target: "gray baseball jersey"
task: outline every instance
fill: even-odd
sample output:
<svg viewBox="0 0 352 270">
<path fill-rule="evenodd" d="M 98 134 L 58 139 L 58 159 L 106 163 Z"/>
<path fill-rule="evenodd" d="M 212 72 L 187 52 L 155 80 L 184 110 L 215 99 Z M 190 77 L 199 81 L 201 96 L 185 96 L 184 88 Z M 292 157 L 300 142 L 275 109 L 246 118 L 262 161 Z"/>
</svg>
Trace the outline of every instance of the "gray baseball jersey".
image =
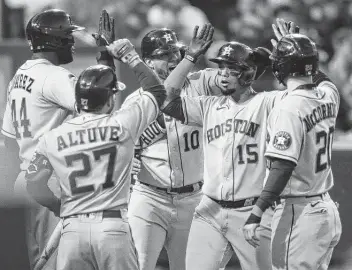
<svg viewBox="0 0 352 270">
<path fill-rule="evenodd" d="M 131 104 L 127 107 L 108 115 L 85 114 L 65 122 L 57 128 L 42 136 L 35 152 L 47 157 L 59 179 L 61 190 L 61 217 L 69 216 L 74 214 L 87 213 L 119 208 L 126 206 L 129 198 L 131 165 L 134 145 L 147 126 L 155 119 L 159 112 L 156 100 L 150 93 L 144 92 L 138 101 Z"/>
<path fill-rule="evenodd" d="M 156 186 L 163 187 L 179 187 L 196 183 L 203 180 L 203 148 L 202 127 L 198 125 L 191 126 L 185 125 L 171 117 L 164 115 L 166 129 L 160 126 L 157 121 L 153 122 L 143 133 L 136 147 L 141 153 L 143 182 Z M 187 78 L 181 92 L 181 96 L 188 96 L 195 97 L 205 95 L 218 95 L 221 93 L 220 89 L 217 85 L 217 78 L 218 70 L 214 69 L 206 69 L 201 71 L 190 74 Z M 129 103 L 139 97 L 143 90 L 139 90 L 131 94 L 125 101 L 123 106 L 128 106 Z"/>
<path fill-rule="evenodd" d="M 275 157 L 288 160 L 297 164 L 289 181 L 281 196 L 307 196 L 321 194 L 329 190 L 333 185 L 333 176 L 331 168 L 331 155 L 333 139 L 333 134 L 335 127 L 336 119 L 339 107 L 339 94 L 334 84 L 324 80 L 316 89 L 312 90 L 298 89 L 290 91 L 273 110 L 270 115 L 268 123 L 268 131 L 270 140 L 267 147 L 266 156 Z"/>
<path fill-rule="evenodd" d="M 182 102 L 185 119 L 185 124 L 192 124 L 203 126 L 204 168 L 204 180 L 203 193 L 213 198 L 220 200 L 238 200 L 251 197 L 259 196 L 262 189 L 266 166 L 266 162 L 264 157 L 267 131 L 266 131 L 268 116 L 274 105 L 276 99 L 281 98 L 284 92 L 275 91 L 271 92 L 263 92 L 256 94 L 244 103 L 236 103 L 230 96 L 214 97 L 182 97 Z"/>
<path fill-rule="evenodd" d="M 2 133 L 6 136 L 17 140 L 20 150 L 19 156 L 22 162 L 21 169 L 26 170 L 32 157 L 39 138 L 47 131 L 58 126 L 68 117 L 69 113 L 74 111 L 75 102 L 74 87 L 76 80 L 75 76 L 67 70 L 61 67 L 53 65 L 45 59 L 27 60 L 17 71 L 9 85 L 7 103 L 3 120 Z"/>
</svg>

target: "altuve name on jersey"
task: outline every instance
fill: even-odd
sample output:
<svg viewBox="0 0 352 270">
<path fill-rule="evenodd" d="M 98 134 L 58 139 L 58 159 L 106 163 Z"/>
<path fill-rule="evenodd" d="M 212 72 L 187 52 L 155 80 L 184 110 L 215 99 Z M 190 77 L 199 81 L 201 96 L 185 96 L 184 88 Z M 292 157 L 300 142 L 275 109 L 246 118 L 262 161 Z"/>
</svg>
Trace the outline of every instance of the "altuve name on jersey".
<svg viewBox="0 0 352 270">
<path fill-rule="evenodd" d="M 11 89 L 18 88 L 22 89 L 28 92 L 31 92 L 32 88 L 31 90 L 32 84 L 33 84 L 35 80 L 27 75 L 21 74 L 16 74 L 13 79 L 13 83 Z"/>
<path fill-rule="evenodd" d="M 57 136 L 57 143 L 58 151 L 71 147 L 84 144 L 97 142 L 98 141 L 107 141 L 105 140 L 114 141 L 119 141 L 119 136 L 118 136 L 121 132 L 121 128 L 118 126 L 105 126 L 103 127 L 97 127 L 86 129 L 77 130 L 73 132 L 68 132 L 64 135 Z"/>
<path fill-rule="evenodd" d="M 225 133 L 232 132 L 232 130 L 236 133 L 241 133 L 251 137 L 254 137 L 260 125 L 256 123 L 247 120 L 237 119 L 227 119 L 227 120 L 219 125 L 215 125 L 215 127 L 207 130 L 207 139 L 208 143 L 220 137 L 225 135 Z"/>
<path fill-rule="evenodd" d="M 303 118 L 303 121 L 306 127 L 307 132 L 308 132 L 317 124 L 323 120 L 329 118 L 333 118 L 337 116 L 337 107 L 335 103 L 327 103 L 319 106 L 313 109 L 311 113 L 307 115 Z"/>
</svg>

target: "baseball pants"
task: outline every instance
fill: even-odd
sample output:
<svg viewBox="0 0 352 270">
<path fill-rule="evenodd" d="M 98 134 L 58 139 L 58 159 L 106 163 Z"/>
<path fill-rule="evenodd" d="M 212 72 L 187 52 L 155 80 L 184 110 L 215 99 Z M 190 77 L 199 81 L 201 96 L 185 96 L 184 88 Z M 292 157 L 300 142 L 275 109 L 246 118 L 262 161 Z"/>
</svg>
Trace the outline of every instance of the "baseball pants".
<svg viewBox="0 0 352 270">
<path fill-rule="evenodd" d="M 58 249 L 57 264 L 57 270 L 66 270 L 70 269 L 79 270 L 138 270 L 138 261 L 127 218 L 107 218 L 102 216 L 102 212 L 78 215 L 76 217 L 66 218 L 63 223 L 63 228 Z"/>
<path fill-rule="evenodd" d="M 273 270 L 327 270 L 330 262 L 333 250 L 339 241 L 342 231 L 339 213 L 336 205 L 331 199 L 327 192 L 321 197 L 308 198 L 302 197 L 286 199 L 276 207 L 272 222 L 272 254 Z"/>
<path fill-rule="evenodd" d="M 222 207 L 204 194 L 200 203 L 196 208 L 188 240 L 186 260 L 186 270 L 217 270 L 223 266 L 224 261 L 228 262 L 229 252 L 235 252 L 241 265 L 242 270 L 271 270 L 271 252 L 270 248 L 271 228 L 270 228 L 273 210 L 269 209 L 264 213 L 261 224 L 258 230 L 258 234 L 260 241 L 260 246 L 255 248 L 246 242 L 242 230 L 243 227 L 252 210 L 253 206 L 249 206 L 233 209 Z"/>
<path fill-rule="evenodd" d="M 16 198 L 25 206 L 25 213 L 26 243 L 29 257 L 30 269 L 34 269 L 35 264 L 37 263 L 51 235 L 59 221 L 59 218 L 54 215 L 51 211 L 37 203 L 28 193 L 26 189 L 25 171 L 21 171 L 16 180 L 14 190 Z M 56 270 L 56 258 L 57 252 L 55 252 L 45 265 L 43 270 Z M 50 179 L 51 189 L 55 189 L 55 183 L 56 179 Z"/>
<path fill-rule="evenodd" d="M 162 248 L 165 247 L 168 255 L 170 270 L 185 270 L 185 260 L 187 241 L 194 211 L 200 200 L 201 196 L 201 190 L 190 193 L 171 195 L 136 182 L 131 195 L 128 212 L 129 221 L 138 255 L 140 270 L 154 270 Z"/>
</svg>

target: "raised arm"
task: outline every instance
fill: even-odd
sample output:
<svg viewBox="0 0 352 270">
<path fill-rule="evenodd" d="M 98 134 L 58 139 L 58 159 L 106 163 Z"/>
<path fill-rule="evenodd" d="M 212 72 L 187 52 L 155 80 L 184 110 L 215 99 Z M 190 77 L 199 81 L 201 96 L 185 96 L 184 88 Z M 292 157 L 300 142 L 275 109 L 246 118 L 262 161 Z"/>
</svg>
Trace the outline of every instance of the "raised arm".
<svg viewBox="0 0 352 270">
<path fill-rule="evenodd" d="M 115 66 L 113 56 L 110 55 L 106 47 L 108 45 L 114 42 L 115 38 L 115 22 L 114 18 L 110 17 L 107 11 L 106 10 L 102 10 L 102 12 L 100 16 L 98 30 L 97 32 L 92 34 L 93 38 L 95 39 L 98 50 L 96 58 L 98 64 L 100 64 L 108 66 L 114 69 L 115 71 Z"/>
<path fill-rule="evenodd" d="M 185 117 L 183 111 L 182 105 L 182 101 L 180 97 L 181 90 L 189 73 L 194 66 L 199 57 L 207 51 L 211 44 L 213 36 L 214 30 L 213 26 L 210 24 L 205 24 L 202 28 L 199 34 L 198 33 L 199 26 L 195 26 L 193 37 L 189 46 L 187 50 L 184 58 L 171 73 L 165 81 L 164 83 L 166 91 L 166 98 L 164 103 L 161 109 L 166 114 L 183 122 L 185 121 Z"/>
<path fill-rule="evenodd" d="M 132 70 L 135 74 L 140 84 L 144 91 L 148 92 L 153 95 L 159 108 L 163 104 L 166 96 L 165 89 L 163 85 L 156 75 L 141 59 L 131 42 L 127 39 L 118 39 L 111 44 L 106 47 L 110 55 L 128 65 Z"/>
</svg>

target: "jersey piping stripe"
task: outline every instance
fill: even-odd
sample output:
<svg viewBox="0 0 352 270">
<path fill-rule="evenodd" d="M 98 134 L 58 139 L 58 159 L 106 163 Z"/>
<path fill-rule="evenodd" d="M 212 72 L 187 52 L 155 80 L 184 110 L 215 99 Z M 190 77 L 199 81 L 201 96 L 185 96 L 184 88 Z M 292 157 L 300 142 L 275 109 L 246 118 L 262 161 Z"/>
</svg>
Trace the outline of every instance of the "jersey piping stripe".
<svg viewBox="0 0 352 270">
<path fill-rule="evenodd" d="M 86 121 L 81 123 L 72 123 L 68 121 L 65 123 L 69 124 L 74 125 L 79 125 L 95 121 L 100 120 L 104 118 L 111 116 L 109 115 L 106 115 L 102 116 L 102 117 L 89 120 Z"/>
<path fill-rule="evenodd" d="M 156 102 L 156 100 L 154 96 L 153 94 L 152 96 L 152 94 L 148 92 L 144 92 L 143 94 L 150 98 L 154 105 L 156 110 L 155 109 L 156 113 L 156 117 L 155 118 L 157 117 L 159 111 L 159 107 Z"/>
<path fill-rule="evenodd" d="M 185 185 L 184 182 L 184 173 L 182 161 L 182 156 L 181 151 L 179 138 L 179 134 L 177 128 L 176 121 L 174 121 L 175 128 L 176 132 L 178 145 L 180 158 L 180 163 L 181 167 L 182 177 L 183 186 Z"/>
<path fill-rule="evenodd" d="M 186 102 L 184 102 L 184 98 L 182 103 L 184 107 L 184 116 L 185 120 L 183 124 L 188 124 L 188 114 L 186 104 Z"/>
<path fill-rule="evenodd" d="M 287 155 L 281 154 L 271 152 L 267 152 L 266 151 L 265 156 L 275 157 L 278 158 L 282 158 L 286 160 L 288 160 L 294 162 L 296 165 L 298 162 L 299 161 L 295 158 Z"/>
<path fill-rule="evenodd" d="M 46 61 L 41 61 L 32 65 L 27 68 L 23 68 L 22 66 L 18 69 L 23 70 L 27 70 L 32 68 L 37 65 L 42 64 L 46 65 L 53 66 L 53 64 L 45 62 Z"/>
<path fill-rule="evenodd" d="M 172 168 L 170 160 L 170 152 L 169 147 L 168 136 L 166 136 L 167 149 L 168 157 L 168 162 L 170 170 L 169 178 L 170 180 L 170 185 L 171 189 L 173 187 L 172 182 Z"/>
<path fill-rule="evenodd" d="M 293 228 L 295 217 L 294 204 L 291 205 L 292 209 L 292 218 L 291 223 L 289 236 L 288 241 L 286 255 L 286 270 L 289 270 L 289 257 L 290 245 L 291 239 Z"/>
<path fill-rule="evenodd" d="M 10 138 L 16 138 L 16 135 L 6 131 L 3 129 L 1 129 L 1 133 L 4 133 L 2 134 Z"/>
<path fill-rule="evenodd" d="M 232 168 L 233 180 L 232 178 L 233 185 L 232 189 L 233 189 L 232 193 L 233 201 L 235 200 L 234 192 L 235 186 L 235 174 L 234 170 L 235 172 L 234 156 L 234 152 L 235 136 L 235 131 L 233 131 L 232 150 Z M 245 109 L 244 107 L 242 108 L 235 114 L 233 119 L 235 119 L 238 114 L 243 110 Z M 227 103 L 228 101 L 230 99 L 227 99 Z"/>
</svg>

